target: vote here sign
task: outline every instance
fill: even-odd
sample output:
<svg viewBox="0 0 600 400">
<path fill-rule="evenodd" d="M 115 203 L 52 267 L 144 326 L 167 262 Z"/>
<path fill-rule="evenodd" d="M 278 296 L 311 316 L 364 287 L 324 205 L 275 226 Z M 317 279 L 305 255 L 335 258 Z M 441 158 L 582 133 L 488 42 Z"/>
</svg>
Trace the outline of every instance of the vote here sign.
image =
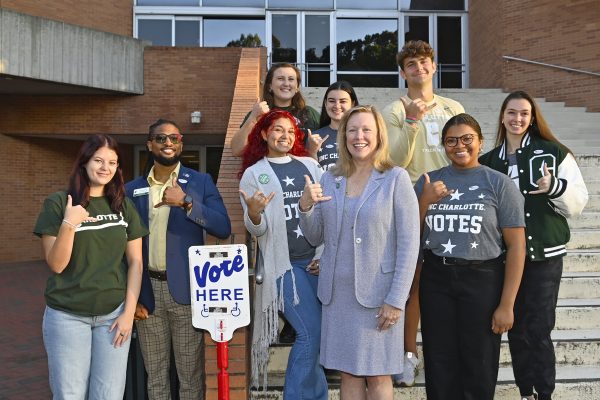
<svg viewBox="0 0 600 400">
<path fill-rule="evenodd" d="M 191 293 L 192 317 L 192 323 L 195 327 L 209 331 L 213 340 L 217 342 L 225 342 L 231 340 L 234 330 L 250 323 L 250 314 L 247 251 L 246 246 L 239 244 L 225 245 L 191 246 L 188 250 Z"/>
</svg>

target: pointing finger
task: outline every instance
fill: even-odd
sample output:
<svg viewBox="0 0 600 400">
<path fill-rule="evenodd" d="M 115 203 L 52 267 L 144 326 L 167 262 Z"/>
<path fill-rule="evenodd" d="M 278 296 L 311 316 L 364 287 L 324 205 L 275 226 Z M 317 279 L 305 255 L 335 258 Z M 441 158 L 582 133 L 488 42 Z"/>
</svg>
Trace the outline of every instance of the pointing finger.
<svg viewBox="0 0 600 400">
<path fill-rule="evenodd" d="M 325 136 L 322 140 L 322 142 L 324 142 L 328 139 L 330 135 L 329 134 Z"/>
<path fill-rule="evenodd" d="M 242 196 L 245 202 L 247 203 L 248 196 L 247 195 L 244 190 L 240 189 L 239 188 L 239 192 Z"/>
<path fill-rule="evenodd" d="M 173 177 L 172 184 L 173 187 L 175 188 L 179 187 L 177 180 L 177 177 Z"/>
<path fill-rule="evenodd" d="M 426 183 L 430 183 L 430 178 L 428 174 L 426 173 L 423 174 L 425 182 Z"/>
<path fill-rule="evenodd" d="M 67 208 L 72 207 L 72 198 L 70 194 L 67 197 L 67 204 L 66 206 Z"/>
<path fill-rule="evenodd" d="M 268 204 L 274 196 L 275 194 L 276 193 L 272 192 L 265 198 L 267 199 L 265 199 Z"/>
</svg>

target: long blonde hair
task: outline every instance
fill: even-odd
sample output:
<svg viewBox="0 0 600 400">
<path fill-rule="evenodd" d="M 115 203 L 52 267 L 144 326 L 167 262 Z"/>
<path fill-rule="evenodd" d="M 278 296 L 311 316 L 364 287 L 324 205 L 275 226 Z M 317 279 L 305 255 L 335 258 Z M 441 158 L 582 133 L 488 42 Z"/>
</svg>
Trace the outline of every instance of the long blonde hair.
<svg viewBox="0 0 600 400">
<path fill-rule="evenodd" d="M 389 152 L 388 136 L 386 126 L 382 116 L 378 110 L 373 105 L 360 105 L 352 108 L 345 113 L 340 122 L 337 135 L 338 153 L 339 157 L 336 165 L 330 169 L 334 175 L 348 177 L 352 175 L 356 169 L 346 143 L 347 136 L 346 132 L 348 121 L 354 114 L 361 113 L 369 113 L 373 115 L 376 124 L 378 144 L 375 153 L 373 161 L 373 168 L 380 172 L 390 169 L 394 164 L 390 157 Z"/>
</svg>

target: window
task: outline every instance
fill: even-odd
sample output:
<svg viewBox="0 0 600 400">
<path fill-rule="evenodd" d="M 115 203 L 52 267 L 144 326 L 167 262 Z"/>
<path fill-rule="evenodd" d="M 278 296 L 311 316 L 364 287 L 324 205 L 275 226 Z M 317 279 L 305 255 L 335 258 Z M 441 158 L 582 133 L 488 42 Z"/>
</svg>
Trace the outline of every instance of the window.
<svg viewBox="0 0 600 400">
<path fill-rule="evenodd" d="M 269 8 L 284 9 L 300 9 L 305 10 L 309 9 L 313 10 L 316 9 L 333 9 L 333 0 L 304 0 L 300 1 L 280 0 L 269 0 L 268 3 Z"/>
<path fill-rule="evenodd" d="M 397 71 L 395 57 L 398 51 L 398 32 L 397 27 L 398 23 L 396 19 L 337 19 L 337 49 L 338 71 Z"/>
<path fill-rule="evenodd" d="M 205 18 L 203 28 L 203 46 L 210 47 L 256 47 L 265 46 L 265 23 L 264 19 L 211 19 Z"/>
<path fill-rule="evenodd" d="M 200 47 L 200 20 L 176 20 L 175 25 L 175 46 L 181 46 Z"/>
<path fill-rule="evenodd" d="M 371 10 L 382 9 L 392 9 L 397 10 L 398 4 L 397 0 L 371 0 L 367 1 L 363 0 L 337 0 L 337 9 L 367 9 Z"/>
<path fill-rule="evenodd" d="M 199 6 L 199 0 L 137 0 L 136 6 Z"/>
<path fill-rule="evenodd" d="M 442 10 L 452 10 L 461 11 L 465 10 L 465 0 L 400 0 L 402 10 L 435 10 L 437 11 Z"/>
<path fill-rule="evenodd" d="M 259 7 L 263 8 L 265 5 L 265 0 L 203 0 L 202 3 L 203 6 L 226 7 Z"/>
<path fill-rule="evenodd" d="M 137 38 L 150 41 L 155 46 L 172 46 L 172 19 L 138 19 L 138 33 Z"/>
</svg>

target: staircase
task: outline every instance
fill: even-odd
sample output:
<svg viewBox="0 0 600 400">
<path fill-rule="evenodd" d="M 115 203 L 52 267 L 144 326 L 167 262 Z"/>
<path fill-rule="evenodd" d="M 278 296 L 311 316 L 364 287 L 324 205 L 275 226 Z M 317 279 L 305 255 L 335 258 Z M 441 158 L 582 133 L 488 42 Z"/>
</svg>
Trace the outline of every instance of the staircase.
<svg viewBox="0 0 600 400">
<path fill-rule="evenodd" d="M 556 136 L 575 153 L 590 194 L 590 199 L 582 216 L 569 221 L 572 231 L 568 254 L 564 260 L 564 271 L 560 290 L 555 331 L 552 335 L 556 351 L 557 367 L 557 384 L 554 399 L 600 400 L 600 174 L 595 172 L 600 170 L 600 113 L 586 113 L 584 108 L 574 107 L 565 107 L 563 103 L 547 102 L 543 99 L 536 99 L 543 114 Z M 485 152 L 493 147 L 500 106 L 507 94 L 495 89 L 444 89 L 436 93 L 459 101 L 480 123 L 485 139 Z M 282 390 L 285 369 L 290 346 L 276 345 L 270 348 L 271 354 L 269 366 L 269 386 L 267 391 L 251 391 L 251 399 L 283 399 Z M 495 400 L 515 400 L 520 397 L 514 383 L 506 335 L 503 335 L 497 388 Z M 381 110 L 387 104 L 396 99 L 404 92 L 398 89 L 376 88 L 357 88 L 360 104 L 372 104 Z M 426 400 L 423 370 L 417 377 L 417 384 L 411 388 L 395 388 L 395 399 Z M 324 88 L 302 88 L 309 105 L 320 111 Z M 327 377 L 330 384 L 329 399 L 339 399 L 339 378 L 334 374 Z"/>
</svg>

